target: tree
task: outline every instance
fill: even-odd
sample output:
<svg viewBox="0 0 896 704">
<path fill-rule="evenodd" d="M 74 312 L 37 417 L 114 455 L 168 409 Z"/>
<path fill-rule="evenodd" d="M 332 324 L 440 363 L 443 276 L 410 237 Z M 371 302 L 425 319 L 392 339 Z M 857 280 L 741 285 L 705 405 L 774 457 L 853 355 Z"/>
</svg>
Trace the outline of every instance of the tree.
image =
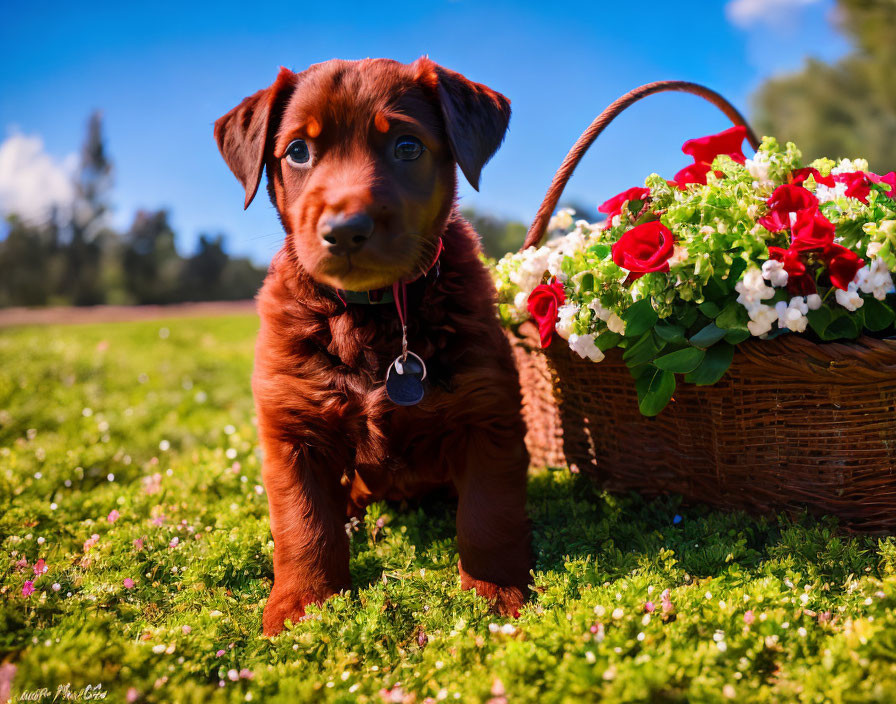
<svg viewBox="0 0 896 704">
<path fill-rule="evenodd" d="M 760 133 L 772 135 L 782 141 L 791 140 L 798 144 L 806 161 L 819 157 L 866 157 L 873 170 L 882 173 L 896 169 L 896 28 L 896 0 L 839 0 L 839 24 L 855 43 L 855 50 L 839 62 L 830 64 L 811 59 L 800 73 L 768 80 L 754 96 L 756 125 Z"/>
<path fill-rule="evenodd" d="M 528 227 L 522 223 L 508 220 L 495 216 L 481 213 L 472 208 L 464 208 L 461 212 L 464 218 L 468 220 L 480 236 L 483 251 L 488 257 L 497 258 L 504 256 L 507 252 L 517 250 L 523 243 Z"/>
<path fill-rule="evenodd" d="M 82 148 L 79 167 L 75 182 L 76 196 L 68 229 L 70 240 L 67 249 L 67 260 L 60 291 L 68 294 L 75 305 L 101 304 L 105 299 L 101 285 L 102 275 L 103 236 L 107 229 L 108 197 L 112 183 L 112 165 L 106 154 L 102 130 L 102 118 L 100 112 L 93 112 L 88 121 L 87 134 Z"/>
<path fill-rule="evenodd" d="M 179 300 L 179 291 L 183 267 L 183 261 L 175 248 L 175 235 L 169 223 L 167 210 L 160 210 L 152 212 L 140 210 L 136 214 L 130 229 L 125 233 L 122 263 L 124 274 L 124 284 L 134 302 L 158 304 L 170 303 Z"/>
</svg>

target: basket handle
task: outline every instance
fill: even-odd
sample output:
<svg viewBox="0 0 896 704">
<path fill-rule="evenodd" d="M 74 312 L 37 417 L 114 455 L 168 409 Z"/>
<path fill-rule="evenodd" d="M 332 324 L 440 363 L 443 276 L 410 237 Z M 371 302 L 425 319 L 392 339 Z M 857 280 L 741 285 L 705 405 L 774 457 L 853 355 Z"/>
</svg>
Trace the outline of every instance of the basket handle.
<svg viewBox="0 0 896 704">
<path fill-rule="evenodd" d="M 521 250 L 539 245 L 545 235 L 549 221 L 568 181 L 584 154 L 602 132 L 621 112 L 634 103 L 652 94 L 668 91 L 686 92 L 702 97 L 720 109 L 736 125 L 743 125 L 747 131 L 747 139 L 753 149 L 758 148 L 759 142 L 755 134 L 739 111 L 719 93 L 699 84 L 686 81 L 659 81 L 643 85 L 623 95 L 608 106 L 591 124 L 583 133 L 568 153 L 555 175 L 544 199 L 528 232 Z"/>
</svg>

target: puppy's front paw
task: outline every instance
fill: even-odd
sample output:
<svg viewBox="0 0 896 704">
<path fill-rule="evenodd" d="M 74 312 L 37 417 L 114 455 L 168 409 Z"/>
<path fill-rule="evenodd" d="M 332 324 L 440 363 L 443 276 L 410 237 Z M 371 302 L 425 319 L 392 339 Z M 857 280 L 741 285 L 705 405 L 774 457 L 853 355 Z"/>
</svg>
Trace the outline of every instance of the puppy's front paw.
<svg viewBox="0 0 896 704">
<path fill-rule="evenodd" d="M 279 595 L 272 591 L 263 613 L 263 635 L 269 637 L 274 636 L 280 633 L 284 627 L 284 622 L 288 619 L 294 623 L 298 623 L 306 617 L 305 610 L 306 603 L 300 598 Z"/>
<path fill-rule="evenodd" d="M 517 618 L 521 609 L 525 603 L 527 590 L 516 586 L 501 586 L 489 581 L 475 579 L 467 573 L 459 561 L 458 566 L 461 578 L 461 588 L 465 590 L 474 589 L 478 595 L 487 599 L 490 604 L 490 610 L 497 615 Z"/>
</svg>

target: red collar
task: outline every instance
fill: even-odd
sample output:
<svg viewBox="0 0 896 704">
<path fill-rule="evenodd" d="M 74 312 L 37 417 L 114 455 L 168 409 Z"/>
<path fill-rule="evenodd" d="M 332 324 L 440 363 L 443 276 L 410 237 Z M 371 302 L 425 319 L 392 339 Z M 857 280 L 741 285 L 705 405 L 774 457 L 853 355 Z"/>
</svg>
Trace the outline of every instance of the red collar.
<svg viewBox="0 0 896 704">
<path fill-rule="evenodd" d="M 440 257 L 443 250 L 443 242 L 440 237 L 435 254 L 431 263 L 427 269 L 417 276 L 407 281 L 398 281 L 387 287 L 366 291 L 355 291 L 339 289 L 334 289 L 335 293 L 346 308 L 350 304 L 373 305 L 395 303 L 400 318 L 404 319 L 406 312 L 406 294 L 405 289 L 407 285 L 427 276 L 431 271 L 435 270 L 438 277 L 438 266 Z"/>
</svg>

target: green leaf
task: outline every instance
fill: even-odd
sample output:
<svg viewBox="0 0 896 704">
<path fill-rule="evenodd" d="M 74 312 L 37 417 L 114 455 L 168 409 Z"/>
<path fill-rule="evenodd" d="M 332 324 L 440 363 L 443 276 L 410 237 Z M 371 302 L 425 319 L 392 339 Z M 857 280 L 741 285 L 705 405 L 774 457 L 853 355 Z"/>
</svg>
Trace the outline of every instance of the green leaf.
<svg viewBox="0 0 896 704">
<path fill-rule="evenodd" d="M 698 385 L 713 385 L 723 376 L 730 366 L 734 355 L 734 347 L 726 343 L 720 343 L 708 349 L 702 362 L 695 370 L 686 375 L 685 381 Z"/>
<path fill-rule="evenodd" d="M 818 336 L 824 339 L 825 331 L 830 324 L 833 318 L 831 310 L 827 306 L 823 306 L 815 310 L 810 310 L 807 315 L 810 327 Z"/>
<path fill-rule="evenodd" d="M 656 324 L 658 317 L 652 306 L 650 299 L 643 299 L 636 302 L 623 313 L 622 317 L 626 324 L 625 337 L 639 337 Z"/>
<path fill-rule="evenodd" d="M 595 338 L 595 344 L 603 353 L 616 346 L 623 337 L 617 333 L 609 331 L 605 331 Z"/>
<path fill-rule="evenodd" d="M 890 306 L 885 303 L 871 297 L 866 299 L 862 309 L 864 313 L 865 326 L 868 330 L 876 332 L 884 330 L 891 326 L 896 318 L 896 314 Z"/>
<path fill-rule="evenodd" d="M 649 417 L 657 415 L 669 402 L 674 392 L 676 384 L 674 373 L 654 368 L 652 372 L 648 371 L 640 377 L 636 385 L 639 399 L 639 408 L 642 414 Z"/>
<path fill-rule="evenodd" d="M 725 336 L 726 331 L 713 323 L 709 323 L 694 335 L 690 338 L 690 342 L 693 346 L 705 349 L 709 348 Z"/>
<path fill-rule="evenodd" d="M 735 345 L 740 344 L 751 337 L 751 333 L 747 330 L 734 329 L 732 330 L 728 330 L 724 338 L 725 342 Z"/>
<path fill-rule="evenodd" d="M 688 306 L 681 314 L 678 319 L 681 325 L 682 325 L 686 328 L 690 328 L 696 320 L 699 314 L 698 309 L 694 306 Z"/>
<path fill-rule="evenodd" d="M 580 283 L 581 289 L 584 291 L 594 291 L 594 276 L 591 272 L 587 272 L 581 276 Z"/>
<path fill-rule="evenodd" d="M 586 251 L 592 254 L 599 259 L 605 259 L 609 255 L 611 251 L 611 247 L 607 245 L 596 244 L 589 247 Z"/>
<path fill-rule="evenodd" d="M 692 371 L 698 367 L 704 359 L 706 352 L 695 347 L 688 347 L 664 355 L 654 360 L 654 365 L 661 370 L 682 374 L 686 374 Z"/>
<path fill-rule="evenodd" d="M 654 328 L 654 330 L 661 339 L 671 344 L 682 344 L 686 343 L 685 330 L 684 326 L 673 323 L 666 320 L 659 320 Z"/>
<path fill-rule="evenodd" d="M 840 315 L 835 314 L 835 319 L 826 327 L 824 339 L 828 340 L 845 339 L 855 339 L 861 333 L 861 327 L 858 323 L 857 318 L 844 309 Z"/>
<path fill-rule="evenodd" d="M 651 331 L 648 331 L 632 345 L 628 347 L 623 355 L 623 360 L 631 367 L 648 362 L 665 346 L 665 342 L 659 341 Z"/>
<path fill-rule="evenodd" d="M 734 291 L 736 285 L 747 267 L 747 261 L 740 257 L 736 257 L 732 263 L 725 281 L 726 287 L 729 292 Z"/>
<path fill-rule="evenodd" d="M 744 307 L 736 301 L 730 301 L 722 310 L 714 321 L 717 326 L 726 330 L 735 330 L 748 331 L 747 323 L 749 319 L 749 315 Z"/>
<path fill-rule="evenodd" d="M 699 310 L 705 315 L 710 318 L 715 318 L 721 311 L 718 305 L 712 301 L 705 301 L 698 305 Z"/>
</svg>

